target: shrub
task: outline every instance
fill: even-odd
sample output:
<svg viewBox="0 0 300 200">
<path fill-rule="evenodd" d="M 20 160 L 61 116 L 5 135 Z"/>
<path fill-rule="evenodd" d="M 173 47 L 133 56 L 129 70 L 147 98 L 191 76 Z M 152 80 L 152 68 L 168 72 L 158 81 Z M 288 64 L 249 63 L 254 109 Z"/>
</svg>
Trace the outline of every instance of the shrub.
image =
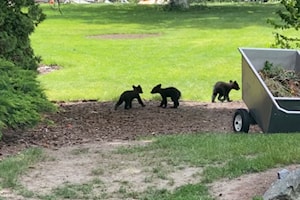
<svg viewBox="0 0 300 200">
<path fill-rule="evenodd" d="M 37 124 L 41 119 L 40 113 L 54 111 L 55 109 L 54 105 L 48 101 L 39 83 L 36 79 L 36 75 L 37 73 L 31 70 L 25 70 L 6 60 L 0 59 L 0 126 L 0 130 L 4 128 L 10 128 L 17 129 L 31 127 Z"/>
<path fill-rule="evenodd" d="M 281 18 L 281 23 L 278 23 L 273 20 L 268 19 L 268 23 L 272 24 L 273 25 L 275 29 L 288 30 L 290 30 L 294 29 L 297 33 L 299 31 L 300 25 L 299 21 L 300 19 L 300 0 L 281 0 L 281 4 L 285 7 L 285 11 L 279 10 L 275 13 Z M 274 33 L 275 39 L 275 43 L 271 46 L 273 47 L 288 48 L 286 49 L 296 48 L 300 48 L 300 38 L 296 36 L 295 37 L 287 36 L 288 34 L 287 33 L 281 34 L 277 32 Z"/>
</svg>

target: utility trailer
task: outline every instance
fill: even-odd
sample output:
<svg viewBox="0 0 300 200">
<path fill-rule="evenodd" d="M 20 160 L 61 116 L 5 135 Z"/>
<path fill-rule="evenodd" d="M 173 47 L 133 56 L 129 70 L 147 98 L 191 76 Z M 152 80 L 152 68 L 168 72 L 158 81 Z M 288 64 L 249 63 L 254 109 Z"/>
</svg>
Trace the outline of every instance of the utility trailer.
<svg viewBox="0 0 300 200">
<path fill-rule="evenodd" d="M 242 56 L 242 98 L 248 109 L 249 110 L 241 108 L 236 110 L 233 118 L 233 128 L 235 132 L 248 132 L 250 125 L 258 124 L 264 133 L 277 133 L 300 132 L 300 97 L 274 97 L 258 72 L 264 68 L 266 60 L 277 66 L 281 66 L 286 70 L 293 70 L 297 73 L 300 73 L 300 52 L 296 50 L 260 48 L 238 48 Z"/>
</svg>

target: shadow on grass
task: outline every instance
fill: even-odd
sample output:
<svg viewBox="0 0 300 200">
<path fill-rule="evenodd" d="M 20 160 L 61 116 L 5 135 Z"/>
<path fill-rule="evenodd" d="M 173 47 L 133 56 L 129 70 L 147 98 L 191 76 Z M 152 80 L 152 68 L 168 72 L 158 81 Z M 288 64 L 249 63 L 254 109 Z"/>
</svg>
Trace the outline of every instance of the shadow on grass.
<svg viewBox="0 0 300 200">
<path fill-rule="evenodd" d="M 61 5 L 62 15 L 58 12 L 51 12 L 51 7 L 47 6 L 43 6 L 44 11 L 47 13 L 47 19 L 69 19 L 82 21 L 82 23 L 93 24 L 118 24 L 126 26 L 126 24 L 135 24 L 146 27 L 150 30 L 152 26 L 154 29 L 161 28 L 179 28 L 183 27 L 188 28 L 211 29 L 236 29 L 251 26 L 267 26 L 266 20 L 269 18 L 276 18 L 275 11 L 281 8 L 279 4 L 238 3 L 236 4 L 219 4 L 208 6 L 193 6 L 187 11 L 164 11 L 160 5 L 139 5 L 125 4 L 108 5 L 102 4 L 80 5 L 70 4 L 72 5 Z"/>
</svg>

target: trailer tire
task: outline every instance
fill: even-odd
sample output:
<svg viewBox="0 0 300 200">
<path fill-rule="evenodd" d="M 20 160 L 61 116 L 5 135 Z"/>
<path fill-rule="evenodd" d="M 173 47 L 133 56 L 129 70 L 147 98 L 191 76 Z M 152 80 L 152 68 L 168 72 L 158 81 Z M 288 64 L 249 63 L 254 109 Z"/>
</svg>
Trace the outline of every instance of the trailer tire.
<svg viewBox="0 0 300 200">
<path fill-rule="evenodd" d="M 245 109 L 237 109 L 234 115 L 233 120 L 233 126 L 234 132 L 241 132 L 248 133 L 251 121 L 251 118 L 248 111 Z"/>
</svg>

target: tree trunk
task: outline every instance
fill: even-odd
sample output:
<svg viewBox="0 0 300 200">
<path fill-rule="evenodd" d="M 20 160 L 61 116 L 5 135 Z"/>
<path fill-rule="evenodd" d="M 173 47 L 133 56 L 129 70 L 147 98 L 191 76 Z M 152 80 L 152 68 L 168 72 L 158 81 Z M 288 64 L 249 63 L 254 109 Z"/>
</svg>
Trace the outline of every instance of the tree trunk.
<svg viewBox="0 0 300 200">
<path fill-rule="evenodd" d="M 188 9 L 189 7 L 189 5 L 188 0 L 174 0 L 175 6 L 182 7 L 180 8 Z"/>
</svg>

